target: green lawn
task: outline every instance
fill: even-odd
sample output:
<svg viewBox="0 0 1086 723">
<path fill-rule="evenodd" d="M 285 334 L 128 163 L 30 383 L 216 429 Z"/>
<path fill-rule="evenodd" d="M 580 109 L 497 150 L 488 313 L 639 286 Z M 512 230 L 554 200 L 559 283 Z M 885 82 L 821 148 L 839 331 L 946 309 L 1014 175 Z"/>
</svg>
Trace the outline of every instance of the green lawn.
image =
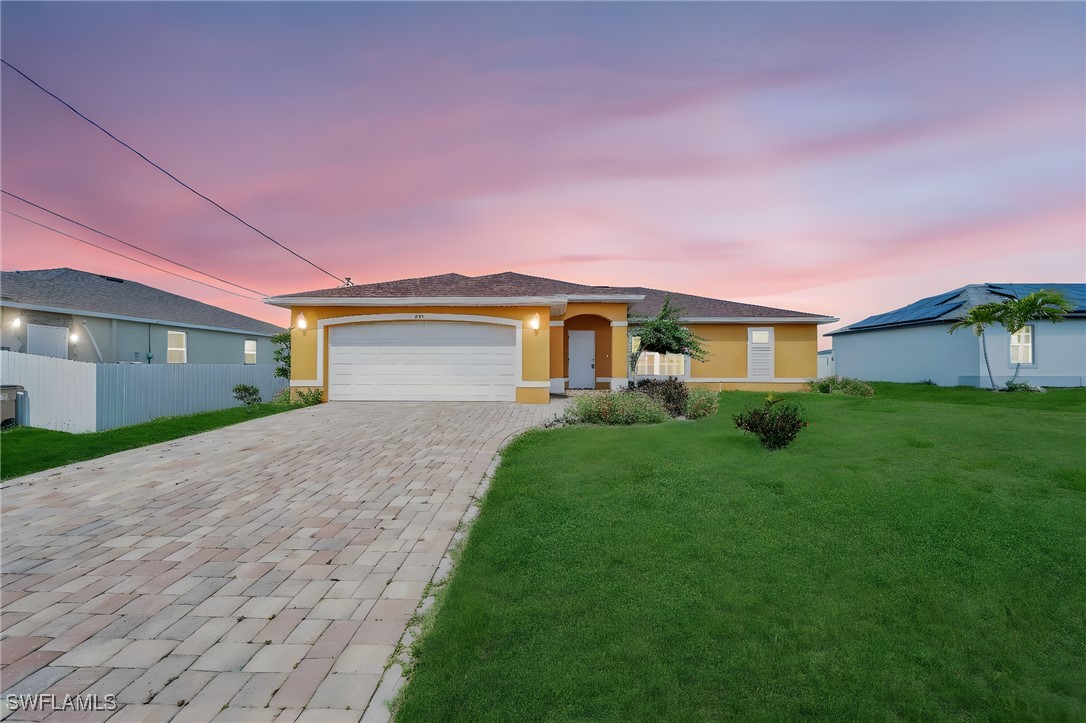
<svg viewBox="0 0 1086 723">
<path fill-rule="evenodd" d="M 415 665 L 398 710 L 398 720 L 738 719 L 743 720 L 1086 720 L 1086 389 L 1034 394 L 880 384 L 873 399 L 797 394 L 812 423 L 786 451 L 768 452 L 732 426 L 731 415 L 763 395 L 725 392 L 717 418 L 636 428 L 567 428 L 527 433 L 509 447 L 451 581 L 439 594 L 438 613 L 415 648 Z"/>
<path fill-rule="evenodd" d="M 194 434 L 297 408 L 297 405 L 262 403 L 250 409 L 239 407 L 181 416 L 161 418 L 148 422 L 101 432 L 76 434 L 34 428 L 18 427 L 0 432 L 0 479 L 4 480 L 106 455 Z"/>
</svg>

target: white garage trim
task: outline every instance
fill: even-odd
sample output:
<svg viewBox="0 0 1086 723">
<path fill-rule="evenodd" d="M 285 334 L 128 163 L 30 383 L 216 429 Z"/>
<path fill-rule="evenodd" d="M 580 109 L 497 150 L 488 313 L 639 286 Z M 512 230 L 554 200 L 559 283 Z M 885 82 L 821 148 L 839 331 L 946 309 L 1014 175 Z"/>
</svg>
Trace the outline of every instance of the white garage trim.
<svg viewBox="0 0 1086 723">
<path fill-rule="evenodd" d="M 515 328 L 514 361 L 514 382 L 516 387 L 528 386 L 535 383 L 525 383 L 523 379 L 522 340 L 523 321 L 515 319 L 477 315 L 413 313 L 397 313 L 393 314 L 367 314 L 320 319 L 317 324 L 317 386 L 324 386 L 325 327 L 346 324 L 398 321 L 439 321 L 476 323 L 511 326 Z"/>
</svg>

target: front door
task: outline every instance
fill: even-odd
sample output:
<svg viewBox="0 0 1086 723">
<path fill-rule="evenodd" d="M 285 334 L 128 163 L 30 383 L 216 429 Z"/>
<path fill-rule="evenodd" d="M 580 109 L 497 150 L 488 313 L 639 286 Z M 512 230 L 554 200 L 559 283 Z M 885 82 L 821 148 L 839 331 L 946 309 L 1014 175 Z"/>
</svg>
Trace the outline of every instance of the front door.
<svg viewBox="0 0 1086 723">
<path fill-rule="evenodd" d="M 568 334 L 568 354 L 569 388 L 574 389 L 594 389 L 596 380 L 594 367 L 595 357 L 595 331 L 576 331 L 570 330 Z"/>
</svg>

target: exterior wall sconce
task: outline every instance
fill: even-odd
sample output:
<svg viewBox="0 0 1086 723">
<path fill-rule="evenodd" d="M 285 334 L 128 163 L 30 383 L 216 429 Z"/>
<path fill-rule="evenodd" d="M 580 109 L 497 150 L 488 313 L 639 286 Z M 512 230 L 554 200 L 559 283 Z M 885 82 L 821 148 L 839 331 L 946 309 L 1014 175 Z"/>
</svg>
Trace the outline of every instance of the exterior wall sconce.
<svg viewBox="0 0 1086 723">
<path fill-rule="evenodd" d="M 302 329 L 307 329 L 307 321 L 305 317 L 303 312 L 299 312 L 297 316 L 297 320 L 296 324 L 297 328 Z"/>
<path fill-rule="evenodd" d="M 70 343 L 75 343 L 79 341 L 79 336 L 78 334 L 74 332 L 70 334 L 69 339 Z"/>
<path fill-rule="evenodd" d="M 13 327 L 17 328 L 21 326 L 22 322 L 21 317 L 17 316 L 12 320 L 12 323 Z"/>
<path fill-rule="evenodd" d="M 532 330 L 538 330 L 540 327 L 540 316 L 537 312 L 529 321 L 529 325 Z"/>
</svg>

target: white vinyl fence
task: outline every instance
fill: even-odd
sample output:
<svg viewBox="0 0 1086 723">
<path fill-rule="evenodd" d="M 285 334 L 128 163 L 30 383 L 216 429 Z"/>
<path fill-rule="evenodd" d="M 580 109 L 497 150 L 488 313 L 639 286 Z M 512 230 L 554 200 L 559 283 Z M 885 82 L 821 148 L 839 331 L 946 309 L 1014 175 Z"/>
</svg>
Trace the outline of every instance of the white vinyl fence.
<svg viewBox="0 0 1086 723">
<path fill-rule="evenodd" d="M 0 383 L 21 385 L 27 390 L 29 397 L 29 426 L 68 432 L 85 432 L 96 431 L 96 364 L 43 356 L 0 350 Z"/>
<path fill-rule="evenodd" d="M 274 376 L 274 365 L 212 364 L 94 364 L 0 350 L 0 383 L 25 386 L 29 397 L 29 426 L 71 432 L 102 431 L 158 418 L 239 406 L 231 393 L 236 384 L 249 384 L 259 388 L 265 402 L 286 387 L 286 380 Z"/>
</svg>

